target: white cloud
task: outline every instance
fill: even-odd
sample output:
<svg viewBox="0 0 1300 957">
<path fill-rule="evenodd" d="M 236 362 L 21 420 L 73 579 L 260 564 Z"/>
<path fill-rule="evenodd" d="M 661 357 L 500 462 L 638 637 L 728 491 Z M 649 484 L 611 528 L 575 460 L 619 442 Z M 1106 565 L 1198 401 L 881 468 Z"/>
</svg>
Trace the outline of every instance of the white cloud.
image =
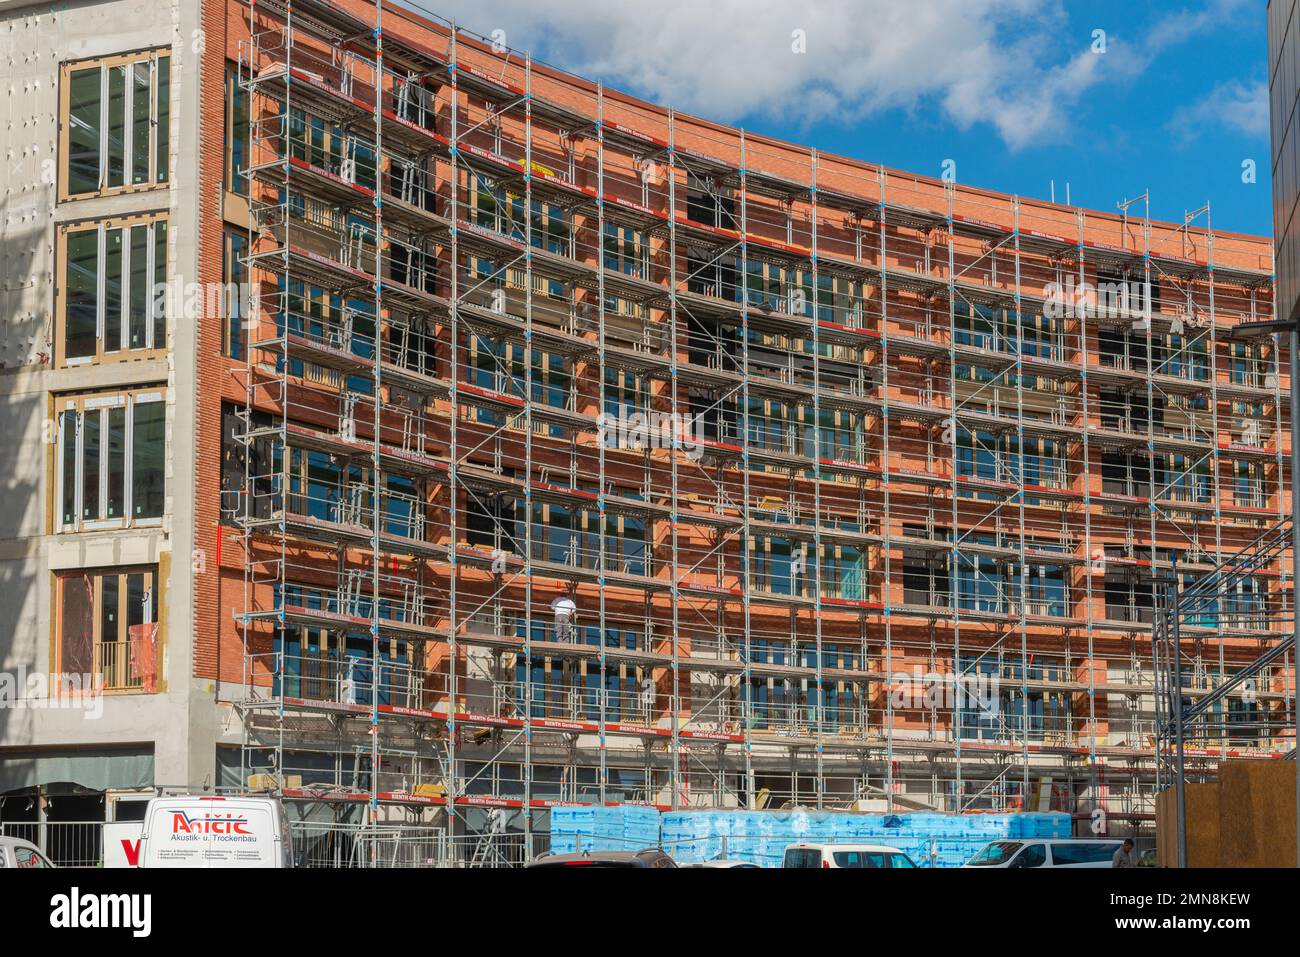
<svg viewBox="0 0 1300 957">
<path fill-rule="evenodd" d="M 1180 12 L 1162 17 L 1135 48 L 1109 37 L 1105 54 L 1091 52 L 1091 30 L 1070 26 L 1061 0 L 724 0 L 660 0 L 652 5 L 619 0 L 423 0 L 419 3 L 484 36 L 503 29 L 508 46 L 533 53 L 579 75 L 597 78 L 662 104 L 722 122 L 736 123 L 747 117 L 782 118 L 795 128 L 831 118 L 849 122 L 888 110 L 933 110 L 962 129 L 989 123 L 1011 149 L 1068 132 L 1070 111 L 1098 83 L 1135 76 L 1162 50 L 1218 23 L 1243 0 L 1215 0 L 1197 13 Z M 794 30 L 805 31 L 806 54 L 791 52 Z"/>
<path fill-rule="evenodd" d="M 1244 82 L 1238 79 L 1218 84 L 1201 100 L 1176 111 L 1167 128 L 1179 136 L 1184 145 L 1193 141 L 1204 131 L 1214 129 L 1228 129 L 1249 137 L 1267 137 L 1270 129 L 1268 87 L 1263 81 Z"/>
</svg>

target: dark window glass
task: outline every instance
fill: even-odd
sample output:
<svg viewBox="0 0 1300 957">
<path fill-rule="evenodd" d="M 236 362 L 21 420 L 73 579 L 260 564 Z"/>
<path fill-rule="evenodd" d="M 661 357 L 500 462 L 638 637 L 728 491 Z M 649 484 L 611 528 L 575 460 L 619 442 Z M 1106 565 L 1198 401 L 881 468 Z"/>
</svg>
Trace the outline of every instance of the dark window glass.
<svg viewBox="0 0 1300 957">
<path fill-rule="evenodd" d="M 153 223 L 154 241 L 154 285 L 150 292 L 149 302 L 153 318 L 153 347 L 160 349 L 166 346 L 166 315 L 163 307 L 167 273 L 167 223 L 164 219 Z"/>
<path fill-rule="evenodd" d="M 164 474 L 164 402 L 148 402 L 135 404 L 133 418 L 133 483 L 132 487 L 133 517 L 138 519 L 160 517 L 163 512 Z"/>
<path fill-rule="evenodd" d="M 108 429 L 107 446 L 108 450 L 107 473 L 107 510 L 105 518 L 123 518 L 125 507 L 125 492 L 126 410 L 124 406 L 108 409 Z"/>
<path fill-rule="evenodd" d="M 796 848 L 787 848 L 784 860 L 784 866 L 788 868 L 821 868 L 821 853 L 820 849 Z"/>
<path fill-rule="evenodd" d="M 108 116 L 107 169 L 106 186 L 111 188 L 125 185 L 126 107 L 127 101 L 126 78 L 127 66 L 124 64 L 108 69 Z"/>
<path fill-rule="evenodd" d="M 169 108 L 170 104 L 169 77 L 170 57 L 164 56 L 157 59 L 157 131 L 155 144 L 156 154 L 156 182 L 163 183 L 169 180 Z"/>
<path fill-rule="evenodd" d="M 93 229 L 69 234 L 67 240 L 66 309 L 66 330 L 65 349 L 67 358 L 95 356 L 97 341 L 98 272 L 98 231 Z"/>
<path fill-rule="evenodd" d="M 229 136 L 228 182 L 227 189 L 241 195 L 247 195 L 247 181 L 242 174 L 247 162 L 247 144 L 249 120 L 247 91 L 240 86 L 238 75 L 234 73 L 227 73 L 227 82 L 229 94 L 228 102 L 230 131 Z"/>
<path fill-rule="evenodd" d="M 150 145 L 151 97 L 151 64 L 148 60 L 132 64 L 131 76 L 132 94 L 132 171 L 131 182 L 138 185 L 149 182 L 151 153 Z"/>
<path fill-rule="evenodd" d="M 61 417 L 61 466 L 63 479 L 62 494 L 62 524 L 66 526 L 74 526 L 77 520 L 76 501 L 77 421 L 78 417 L 76 411 L 65 411 Z"/>
<path fill-rule="evenodd" d="M 130 234 L 129 344 L 130 349 L 148 348 L 147 327 L 149 304 L 149 228 L 146 224 L 131 227 Z"/>
<path fill-rule="evenodd" d="M 1040 867 L 1046 862 L 1046 847 L 1042 844 L 1032 844 L 1025 848 L 1012 864 L 1017 867 Z"/>
<path fill-rule="evenodd" d="M 104 286 L 104 351 L 109 352 L 116 351 L 121 348 L 123 324 L 123 291 L 124 287 L 123 264 L 123 229 L 107 229 L 105 233 Z"/>
<path fill-rule="evenodd" d="M 96 191 L 100 183 L 101 89 L 101 70 L 98 66 L 71 72 L 69 95 L 69 157 L 68 190 L 71 195 Z"/>
<path fill-rule="evenodd" d="M 95 520 L 99 518 L 100 486 L 100 447 L 101 417 L 100 410 L 93 410 L 86 413 L 83 420 L 82 491 L 82 520 Z"/>
<path fill-rule="evenodd" d="M 120 577 L 115 574 L 102 575 L 100 582 L 101 641 L 105 642 L 118 640 L 120 623 L 119 614 L 119 593 Z"/>
<path fill-rule="evenodd" d="M 1110 843 L 1104 842 L 1088 841 L 1086 842 L 1053 844 L 1052 849 L 1053 864 L 1058 865 L 1092 863 L 1110 861 L 1120 844 L 1116 842 Z"/>
</svg>

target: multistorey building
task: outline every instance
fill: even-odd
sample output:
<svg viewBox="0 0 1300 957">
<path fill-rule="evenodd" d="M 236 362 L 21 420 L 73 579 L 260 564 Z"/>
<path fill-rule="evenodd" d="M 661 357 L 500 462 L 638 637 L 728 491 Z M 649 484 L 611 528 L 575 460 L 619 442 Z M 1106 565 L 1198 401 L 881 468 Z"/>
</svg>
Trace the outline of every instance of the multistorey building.
<svg viewBox="0 0 1300 957">
<path fill-rule="evenodd" d="M 506 808 L 506 827 L 543 831 L 548 803 L 635 801 L 674 807 L 810 805 L 969 810 L 1057 807 L 1121 830 L 1150 820 L 1155 779 L 1151 625 L 1162 572 L 1194 577 L 1277 522 L 1287 510 L 1287 356 L 1274 339 L 1233 339 L 1235 324 L 1273 315 L 1269 241 L 1211 229 L 1208 207 L 1173 225 L 1150 220 L 1141 199 L 1108 214 L 995 193 L 808 150 L 641 102 L 397 5 L 232 1 L 202 6 L 202 43 L 194 276 L 231 287 L 218 316 L 200 320 L 184 360 L 194 365 L 194 470 L 185 513 L 195 541 L 184 593 L 195 626 L 186 659 L 209 733 L 199 742 L 220 786 L 270 788 L 290 799 L 482 828 L 487 807 Z M 1196 644 L 1190 696 L 1211 689 L 1277 639 L 1274 611 L 1291 599 L 1283 562 L 1254 574 Z M 1289 655 L 1216 711 L 1220 734 L 1189 757 L 1205 773 L 1225 754 L 1271 755 L 1289 746 L 1275 731 L 1295 694 Z"/>
<path fill-rule="evenodd" d="M 1270 96 L 1271 156 L 1271 179 L 1273 186 L 1273 219 L 1277 265 L 1277 312 L 1280 319 L 1290 319 L 1300 299 L 1300 241 L 1297 236 L 1300 226 L 1295 214 L 1300 192 L 1300 139 L 1297 135 L 1295 120 L 1300 83 L 1300 26 L 1294 0 L 1270 0 L 1268 7 L 1268 84 Z"/>
</svg>

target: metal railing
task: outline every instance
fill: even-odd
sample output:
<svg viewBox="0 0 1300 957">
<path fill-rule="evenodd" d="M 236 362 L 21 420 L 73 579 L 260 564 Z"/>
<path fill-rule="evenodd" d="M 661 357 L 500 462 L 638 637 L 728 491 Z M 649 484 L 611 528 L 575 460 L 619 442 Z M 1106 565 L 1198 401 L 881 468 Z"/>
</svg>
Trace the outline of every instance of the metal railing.
<svg viewBox="0 0 1300 957">
<path fill-rule="evenodd" d="M 300 821 L 289 824 L 294 866 L 315 868 L 522 867 L 530 858 L 527 836 L 521 833 L 480 834 L 449 836 L 443 828 L 400 825 L 362 825 Z M 0 837 L 17 838 L 34 844 L 56 867 L 83 868 L 104 866 L 103 821 L 0 822 Z M 533 857 L 549 847 L 548 834 L 534 835 Z"/>
<path fill-rule="evenodd" d="M 0 836 L 16 838 L 33 843 L 56 867 L 100 867 L 103 861 L 103 822 L 57 821 L 33 822 L 0 822 Z"/>
</svg>

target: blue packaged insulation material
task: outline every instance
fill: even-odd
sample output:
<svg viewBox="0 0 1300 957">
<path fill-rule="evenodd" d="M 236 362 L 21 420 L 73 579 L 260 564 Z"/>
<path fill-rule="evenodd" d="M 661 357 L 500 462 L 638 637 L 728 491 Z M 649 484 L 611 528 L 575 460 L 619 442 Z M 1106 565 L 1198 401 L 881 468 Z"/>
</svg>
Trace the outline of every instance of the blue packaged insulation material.
<svg viewBox="0 0 1300 957">
<path fill-rule="evenodd" d="M 568 854 L 577 850 L 632 850 L 661 845 L 680 863 L 697 863 L 724 857 L 768 867 L 781 867 L 786 846 L 797 843 L 875 843 L 899 848 L 921 867 L 959 867 L 988 842 L 1001 839 L 1066 838 L 1072 836 L 1071 816 L 1063 812 L 1034 812 L 955 815 L 929 812 L 890 815 L 837 811 L 712 809 L 663 812 L 649 806 L 628 804 L 605 807 L 563 805 L 551 809 L 551 852 Z"/>
</svg>

